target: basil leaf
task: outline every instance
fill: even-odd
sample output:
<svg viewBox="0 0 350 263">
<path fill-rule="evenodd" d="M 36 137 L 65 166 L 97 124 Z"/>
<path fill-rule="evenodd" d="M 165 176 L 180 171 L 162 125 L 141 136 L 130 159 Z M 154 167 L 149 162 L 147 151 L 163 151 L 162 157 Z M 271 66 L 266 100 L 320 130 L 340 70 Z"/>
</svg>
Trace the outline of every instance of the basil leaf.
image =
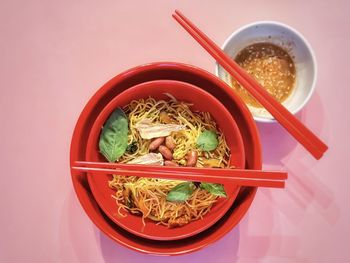
<svg viewBox="0 0 350 263">
<path fill-rule="evenodd" d="M 215 150 L 218 145 L 218 142 L 217 135 L 214 131 L 204 130 L 199 136 L 196 143 L 197 143 L 198 148 L 204 151 L 210 151 Z"/>
<path fill-rule="evenodd" d="M 200 186 L 200 188 L 207 190 L 209 192 L 214 195 L 221 197 L 227 197 L 227 195 L 222 184 L 208 183 L 201 183 Z"/>
<path fill-rule="evenodd" d="M 108 119 L 103 128 L 100 137 L 99 144 L 99 148 L 100 152 L 104 155 L 109 162 L 114 162 L 122 156 L 126 150 L 128 143 L 128 122 L 127 117 L 123 111 L 118 107 L 111 115 Z"/>
<path fill-rule="evenodd" d="M 180 202 L 180 203 L 184 202 L 191 196 L 193 192 L 195 187 L 193 183 L 191 182 L 184 182 L 177 185 L 171 190 L 169 192 L 166 198 L 167 201 L 176 202 Z"/>
</svg>

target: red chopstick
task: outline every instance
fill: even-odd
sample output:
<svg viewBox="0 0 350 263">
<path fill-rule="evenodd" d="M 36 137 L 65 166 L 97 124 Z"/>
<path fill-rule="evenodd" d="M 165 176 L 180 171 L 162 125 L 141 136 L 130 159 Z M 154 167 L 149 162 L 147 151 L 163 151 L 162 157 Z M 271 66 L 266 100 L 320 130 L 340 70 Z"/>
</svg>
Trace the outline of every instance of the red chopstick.
<svg viewBox="0 0 350 263">
<path fill-rule="evenodd" d="M 175 9 L 175 14 L 173 14 L 173 18 L 214 58 L 215 58 L 222 67 L 229 73 L 245 88 L 246 88 L 253 97 L 270 112 L 273 117 L 298 141 L 317 159 L 320 159 L 328 148 L 328 146 L 324 143 L 310 130 L 303 124 L 281 104 L 277 101 L 253 78 L 232 59 L 218 46 L 179 11 Z"/>
<path fill-rule="evenodd" d="M 267 171 L 253 170 L 233 169 L 211 168 L 178 167 L 147 165 L 139 165 L 114 163 L 96 162 L 76 161 L 71 168 L 74 170 L 93 173 L 106 174 L 115 174 L 127 176 L 134 176 L 150 178 L 169 179 L 188 181 L 216 183 L 226 184 L 231 183 L 242 186 L 263 187 L 284 188 L 287 177 L 287 173 L 280 171 Z"/>
</svg>

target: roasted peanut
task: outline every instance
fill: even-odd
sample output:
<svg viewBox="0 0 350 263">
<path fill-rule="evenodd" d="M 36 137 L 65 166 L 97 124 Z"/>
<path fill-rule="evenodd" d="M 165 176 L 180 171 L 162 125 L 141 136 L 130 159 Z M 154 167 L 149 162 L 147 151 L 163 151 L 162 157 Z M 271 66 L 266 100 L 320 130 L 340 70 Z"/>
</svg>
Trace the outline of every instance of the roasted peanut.
<svg viewBox="0 0 350 263">
<path fill-rule="evenodd" d="M 187 157 L 187 162 L 186 166 L 193 167 L 196 165 L 198 157 L 198 152 L 195 150 L 190 150 L 187 154 L 186 159 Z"/>
<path fill-rule="evenodd" d="M 149 150 L 152 151 L 156 150 L 164 141 L 165 139 L 164 137 L 161 137 L 153 139 L 149 146 Z"/>
<path fill-rule="evenodd" d="M 164 163 L 165 166 L 180 166 L 178 164 L 173 161 L 169 161 L 167 159 Z"/>
<path fill-rule="evenodd" d="M 168 160 L 172 160 L 173 158 L 172 151 L 171 153 L 170 149 L 163 145 L 160 145 L 158 149 L 161 154 L 162 154 L 164 158 Z"/>
<path fill-rule="evenodd" d="M 176 146 L 174 139 L 170 136 L 167 136 L 165 140 L 165 144 L 171 151 L 174 150 L 174 149 Z"/>
</svg>

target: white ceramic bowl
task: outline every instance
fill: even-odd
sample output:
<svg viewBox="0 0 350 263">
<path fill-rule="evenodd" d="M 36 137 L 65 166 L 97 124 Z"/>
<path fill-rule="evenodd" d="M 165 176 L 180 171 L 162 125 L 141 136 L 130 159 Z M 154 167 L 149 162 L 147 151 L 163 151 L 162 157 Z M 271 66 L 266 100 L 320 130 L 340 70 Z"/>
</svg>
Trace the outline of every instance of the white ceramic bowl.
<svg viewBox="0 0 350 263">
<path fill-rule="evenodd" d="M 302 35 L 294 29 L 282 23 L 270 21 L 259 21 L 247 25 L 240 28 L 229 36 L 221 48 L 234 59 L 238 52 L 250 44 L 261 42 L 269 42 L 277 45 L 285 49 L 293 59 L 296 69 L 296 82 L 292 94 L 282 103 L 291 113 L 295 114 L 303 108 L 310 98 L 314 90 L 317 77 L 317 66 L 314 53 L 310 45 Z M 274 122 L 274 119 L 265 109 L 248 106 L 257 122 Z M 231 86 L 231 77 L 220 65 L 216 64 L 216 75 Z"/>
</svg>

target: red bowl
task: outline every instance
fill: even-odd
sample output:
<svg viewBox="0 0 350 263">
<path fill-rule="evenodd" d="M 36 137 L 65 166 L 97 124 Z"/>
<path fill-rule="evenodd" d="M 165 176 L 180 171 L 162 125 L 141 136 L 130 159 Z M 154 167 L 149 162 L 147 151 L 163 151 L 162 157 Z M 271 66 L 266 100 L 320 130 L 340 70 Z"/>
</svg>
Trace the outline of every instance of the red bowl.
<svg viewBox="0 0 350 263">
<path fill-rule="evenodd" d="M 170 94 L 180 101 L 188 102 L 192 104 L 191 109 L 194 111 L 209 112 L 214 119 L 225 136 L 228 145 L 231 151 L 230 160 L 230 166 L 234 166 L 238 168 L 244 168 L 245 160 L 244 148 L 242 138 L 238 127 L 234 119 L 224 106 L 214 97 L 202 89 L 193 85 L 183 82 L 171 80 L 157 80 L 155 81 L 145 82 L 128 89 L 115 97 L 102 111 L 98 116 L 92 127 L 87 144 L 86 155 L 86 161 L 107 161 L 99 151 L 98 142 L 102 126 L 116 108 L 125 106 L 133 100 L 145 99 L 151 97 L 157 100 L 170 100 L 166 93 Z M 231 207 L 241 187 L 231 184 L 224 185 L 228 198 L 219 198 L 211 210 L 203 219 L 194 221 L 181 227 L 173 228 L 169 228 L 163 225 L 158 225 L 153 221 L 146 219 L 145 226 L 139 216 L 128 213 L 126 217 L 119 216 L 118 211 L 118 206 L 112 196 L 116 192 L 108 187 L 108 181 L 113 177 L 110 175 L 100 175 L 88 174 L 88 181 L 92 192 L 97 202 L 101 208 L 111 220 L 126 230 L 136 235 L 146 238 L 157 240 L 176 240 L 192 236 L 208 228 L 217 222 L 227 211 Z"/>
<path fill-rule="evenodd" d="M 132 68 L 116 76 L 95 93 L 84 108 L 78 120 L 72 137 L 70 153 L 70 163 L 79 160 L 84 160 L 88 136 L 91 128 L 97 116 L 109 101 L 124 90 L 143 82 L 160 79 L 170 79 L 184 81 L 201 87 L 219 99 L 233 115 L 240 129 L 246 153 L 246 169 L 262 169 L 261 146 L 257 128 L 249 111 L 240 98 L 232 92 L 231 88 L 211 73 L 196 67 L 184 64 L 171 62 L 158 62 Z M 248 187 L 242 187 L 234 203 L 227 213 L 215 224 L 208 229 L 192 237 L 178 241 L 157 241 L 141 238 L 129 233 L 112 222 L 100 209 L 89 188 L 86 173 L 71 170 L 71 176 L 73 185 L 78 198 L 87 215 L 100 230 L 114 241 L 126 247 L 142 253 L 161 255 L 179 255 L 192 252 L 205 247 L 221 238 L 238 224 L 249 208 L 255 196 L 256 188 Z"/>
</svg>

